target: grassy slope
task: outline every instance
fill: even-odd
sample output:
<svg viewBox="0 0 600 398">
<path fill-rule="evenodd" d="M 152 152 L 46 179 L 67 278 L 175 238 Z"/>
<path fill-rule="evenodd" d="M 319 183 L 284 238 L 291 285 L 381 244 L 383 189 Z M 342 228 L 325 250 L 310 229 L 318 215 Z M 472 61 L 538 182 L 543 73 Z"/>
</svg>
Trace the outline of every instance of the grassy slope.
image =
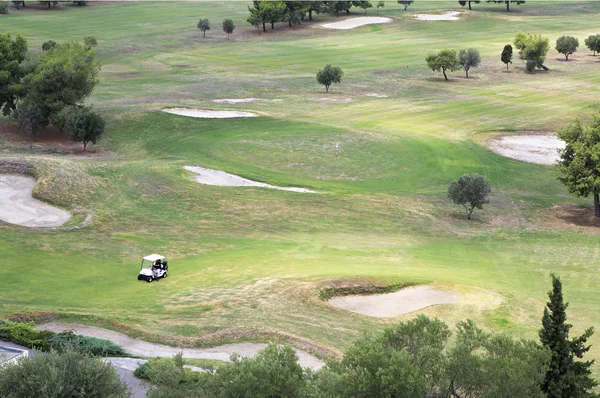
<svg viewBox="0 0 600 398">
<path fill-rule="evenodd" d="M 575 330 L 598 322 L 596 231 L 576 226 L 553 205 L 585 204 L 565 194 L 552 168 L 512 161 L 490 153 L 473 142 L 473 133 L 499 129 L 556 129 L 575 115 L 587 116 L 597 107 L 598 64 L 582 50 L 566 65 L 552 49 L 546 62 L 553 72 L 525 76 L 517 59 L 510 74 L 503 73 L 498 53 L 518 30 L 540 32 L 552 40 L 565 33 L 583 38 L 594 32 L 599 6 L 587 2 L 577 8 L 537 2 L 518 7 L 509 15 L 499 6 L 477 5 L 471 16 L 455 23 L 413 21 L 390 2 L 382 13 L 398 19 L 378 30 L 367 27 L 350 31 L 326 31 L 306 27 L 258 36 L 244 23 L 244 3 L 202 4 L 141 3 L 16 13 L 2 17 L 2 30 L 26 35 L 32 48 L 49 39 L 66 40 L 93 34 L 98 38 L 105 68 L 91 102 L 108 117 L 110 130 L 102 143 L 117 156 L 87 161 L 44 155 L 30 156 L 35 162 L 59 162 L 57 169 L 77 170 L 73 177 L 50 183 L 39 194 L 69 207 L 74 202 L 96 212 L 92 228 L 67 232 L 41 232 L 0 226 L 0 253 L 7 266 L 0 287 L 0 312 L 44 311 L 106 318 L 173 340 L 192 342 L 199 335 L 235 330 L 230 339 L 255 335 L 249 330 L 281 331 L 335 349 L 343 349 L 361 332 L 378 328 L 391 321 L 369 319 L 330 309 L 316 298 L 314 282 L 339 278 L 373 277 L 385 282 L 426 282 L 458 292 L 464 300 L 456 306 L 431 308 L 423 311 L 451 322 L 470 316 L 486 327 L 534 338 L 552 270 L 563 276 Z M 470 224 L 444 198 L 447 182 L 467 172 L 485 173 L 495 186 L 493 203 Z M 310 186 L 324 194 L 306 195 L 256 189 L 220 188 L 196 185 L 180 167 L 188 163 L 219 168 L 272 184 Z M 447 84 L 424 67 L 424 54 L 444 47 L 481 49 L 484 63 L 468 80 L 457 78 Z M 266 117 L 248 120 L 199 120 L 163 114 L 157 110 L 170 105 L 253 110 Z M 138 258 L 150 252 L 166 253 L 172 260 L 172 277 L 151 285 L 135 282 Z M 346 73 L 343 84 L 334 87 L 327 101 L 313 74 L 326 63 L 341 65 Z M 283 100 L 264 101 L 232 106 L 210 103 L 210 99 L 252 97 Z M 239 27 L 227 42 L 217 21 L 232 16 Z M 198 17 L 210 17 L 214 27 L 205 41 L 194 26 Z M 426 3 L 410 10 L 447 9 L 447 4 Z M 80 174 L 97 184 L 74 185 Z M 388 98 L 366 97 L 371 92 L 388 94 Z M 338 141 L 343 148 L 337 157 L 333 148 Z"/>
</svg>

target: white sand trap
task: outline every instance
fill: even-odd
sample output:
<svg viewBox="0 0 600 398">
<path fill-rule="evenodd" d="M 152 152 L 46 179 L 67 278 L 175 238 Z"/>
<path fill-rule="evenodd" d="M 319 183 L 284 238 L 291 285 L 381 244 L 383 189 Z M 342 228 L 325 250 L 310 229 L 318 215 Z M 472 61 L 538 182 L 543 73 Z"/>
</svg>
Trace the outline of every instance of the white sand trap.
<svg viewBox="0 0 600 398">
<path fill-rule="evenodd" d="M 343 30 L 356 28 L 364 25 L 388 23 L 394 21 L 390 18 L 382 17 L 356 17 L 337 22 L 325 24 L 321 25 L 321 27 L 332 29 L 339 29 Z"/>
<path fill-rule="evenodd" d="M 488 146 L 492 151 L 506 157 L 531 163 L 547 165 L 555 164 L 559 157 L 557 150 L 565 147 L 565 142 L 557 138 L 555 133 L 547 133 L 545 134 L 531 134 L 509 135 L 493 138 L 489 141 Z"/>
<path fill-rule="evenodd" d="M 242 99 L 218 99 L 212 100 L 213 102 L 218 103 L 224 103 L 234 105 L 234 104 L 243 103 L 247 103 L 261 100 L 258 98 L 244 98 Z"/>
<path fill-rule="evenodd" d="M 374 93 L 370 93 L 366 94 L 366 96 L 380 98 L 387 98 L 388 96 L 389 95 Z"/>
<path fill-rule="evenodd" d="M 184 166 L 185 169 L 198 174 L 194 179 L 199 183 L 207 185 L 222 186 L 247 187 L 258 187 L 282 190 L 303 193 L 316 193 L 316 192 L 306 188 L 286 187 L 281 187 L 255 181 L 227 173 L 223 171 L 208 169 L 202 167 L 192 166 Z"/>
<path fill-rule="evenodd" d="M 451 12 L 447 12 L 443 14 L 415 14 L 414 16 L 417 20 L 428 21 L 452 21 L 457 20 L 459 19 L 458 15 L 460 15 L 460 12 L 453 11 Z"/>
<path fill-rule="evenodd" d="M 184 358 L 197 358 L 212 359 L 224 361 L 229 361 L 231 355 L 236 353 L 244 357 L 253 357 L 259 351 L 267 347 L 267 344 L 247 343 L 229 344 L 215 347 L 199 349 L 197 348 L 187 348 L 175 347 L 151 343 L 138 339 L 132 338 L 124 334 L 101 328 L 71 323 L 52 322 L 35 326 L 39 330 L 49 330 L 58 333 L 65 331 L 72 331 L 77 334 L 110 340 L 119 345 L 128 353 L 136 356 L 145 357 L 170 357 L 182 351 Z M 296 349 L 300 365 L 306 367 L 316 370 L 320 368 L 324 365 L 323 361 L 304 351 Z"/>
<path fill-rule="evenodd" d="M 32 193 L 35 182 L 34 178 L 25 176 L 11 175 L 0 175 L 0 220 L 13 224 L 29 227 L 57 227 L 62 225 L 71 218 L 71 214 L 64 210 L 52 206 L 46 203 L 32 197 Z"/>
<path fill-rule="evenodd" d="M 365 315 L 376 317 L 393 317 L 422 309 L 434 305 L 455 303 L 459 299 L 455 294 L 439 291 L 427 286 L 418 286 L 403 289 L 393 293 L 374 295 L 359 295 L 335 297 L 328 301 L 330 305 L 349 311 Z"/>
<path fill-rule="evenodd" d="M 183 108 L 171 108 L 167 109 L 163 109 L 163 112 L 183 116 L 193 117 L 200 118 L 227 118 L 250 117 L 256 117 L 257 115 L 253 113 L 249 112 L 229 111 L 218 111 L 206 110 Z"/>
</svg>

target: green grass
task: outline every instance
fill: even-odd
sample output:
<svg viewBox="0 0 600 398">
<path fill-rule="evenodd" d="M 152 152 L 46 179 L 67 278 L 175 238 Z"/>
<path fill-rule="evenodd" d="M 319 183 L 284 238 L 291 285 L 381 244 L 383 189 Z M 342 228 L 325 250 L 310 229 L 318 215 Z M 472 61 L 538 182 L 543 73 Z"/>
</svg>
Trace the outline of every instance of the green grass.
<svg viewBox="0 0 600 398">
<path fill-rule="evenodd" d="M 416 22 L 391 1 L 378 15 L 395 17 L 394 23 L 343 31 L 322 30 L 307 24 L 293 30 L 279 25 L 276 31 L 259 35 L 245 22 L 246 4 L 237 2 L 100 4 L 47 11 L 19 11 L 2 17 L 1 31 L 24 34 L 34 50 L 45 40 L 61 41 L 96 35 L 103 62 L 100 82 L 89 101 L 107 118 L 108 132 L 100 143 L 110 154 L 82 159 L 66 155 L 49 144 L 29 154 L 26 143 L 2 134 L 3 157 L 26 159 L 37 167 L 36 196 L 77 212 L 76 225 L 92 214 L 92 224 L 84 229 L 37 231 L 0 225 L 0 255 L 6 265 L 0 287 L 0 316 L 32 312 L 48 312 L 174 344 L 197 346 L 240 340 L 278 340 L 312 345 L 339 354 L 358 336 L 415 314 L 391 320 L 373 319 L 333 309 L 319 298 L 319 291 L 335 286 L 430 284 L 456 292 L 462 299 L 455 305 L 428 308 L 422 312 L 452 323 L 468 317 L 487 328 L 535 339 L 552 271 L 562 276 L 575 332 L 599 323 L 597 228 L 589 220 L 590 200 L 573 198 L 558 182 L 556 169 L 502 158 L 479 145 L 489 131 L 556 130 L 576 116 L 586 118 L 598 109 L 598 63 L 581 48 L 567 64 L 551 49 L 546 62 L 551 72 L 525 75 L 518 59 L 506 74 L 499 53 L 519 30 L 541 33 L 552 41 L 564 33 L 583 38 L 595 32 L 600 5 L 592 2 L 570 6 L 533 0 L 505 14 L 501 5 L 476 4 L 470 16 L 455 22 Z M 472 171 L 486 175 L 494 186 L 492 202 L 470 222 L 445 197 L 448 182 Z M 193 181 L 182 165 L 212 167 L 275 185 L 308 187 L 320 192 L 314 196 L 271 190 L 202 186 Z M 444 48 L 479 48 L 484 61 L 468 81 L 455 71 L 449 83 L 425 67 L 424 54 Z M 250 119 L 200 120 L 161 113 L 168 106 L 256 111 L 261 117 Z M 141 257 L 155 251 L 170 258 L 170 277 L 150 285 L 135 280 Z M 328 62 L 343 67 L 345 79 L 328 94 L 314 81 L 315 72 Z M 412 6 L 408 13 L 446 10 L 455 4 L 426 2 Z M 263 100 L 237 105 L 214 104 L 211 99 L 257 97 Z M 229 41 L 220 30 L 220 20 L 232 17 L 238 27 Z M 204 40 L 195 24 L 200 17 L 210 17 L 213 27 Z M 591 357 L 600 359 L 600 337 L 594 336 Z M 15 126 L 5 119 L 0 125 L 4 132 Z M 318 16 L 314 25 L 336 18 Z M 368 97 L 368 93 L 387 94 L 387 98 Z"/>
</svg>

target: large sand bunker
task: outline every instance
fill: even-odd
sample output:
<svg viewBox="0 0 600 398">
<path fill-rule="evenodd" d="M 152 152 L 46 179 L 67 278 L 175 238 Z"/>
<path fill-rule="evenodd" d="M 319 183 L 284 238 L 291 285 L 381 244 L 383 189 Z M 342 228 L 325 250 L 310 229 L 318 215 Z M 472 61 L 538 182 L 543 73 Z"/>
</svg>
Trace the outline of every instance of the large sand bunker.
<svg viewBox="0 0 600 398">
<path fill-rule="evenodd" d="M 351 29 L 365 25 L 375 24 L 379 24 L 388 23 L 394 21 L 390 18 L 382 17 L 356 17 L 337 22 L 320 25 L 322 27 L 330 29 L 335 29 L 342 30 Z"/>
<path fill-rule="evenodd" d="M 218 103 L 224 103 L 233 105 L 235 104 L 252 102 L 261 100 L 258 98 L 243 98 L 241 99 L 216 99 L 212 100 L 213 102 Z"/>
<path fill-rule="evenodd" d="M 258 187 L 305 193 L 315 193 L 317 192 L 305 188 L 291 187 L 281 187 L 255 181 L 227 173 L 223 171 L 208 169 L 202 167 L 192 166 L 183 166 L 187 170 L 196 173 L 195 180 L 199 183 L 207 185 L 245 187 Z"/>
<path fill-rule="evenodd" d="M 0 175 L 0 220 L 13 224 L 30 227 L 57 227 L 62 225 L 72 217 L 67 211 L 52 206 L 32 197 L 32 193 L 35 182 L 33 178 L 25 176 L 9 175 Z"/>
<path fill-rule="evenodd" d="M 457 20 L 459 19 L 458 15 L 460 15 L 460 12 L 452 11 L 451 12 L 447 12 L 443 14 L 415 14 L 414 16 L 417 20 L 428 21 L 452 21 Z"/>
<path fill-rule="evenodd" d="M 359 295 L 335 297 L 328 301 L 330 305 L 349 311 L 365 315 L 376 317 L 393 317 L 422 309 L 434 305 L 455 303 L 459 298 L 454 294 L 437 290 L 427 286 L 418 286 L 402 289 L 394 293 L 373 295 Z"/>
<path fill-rule="evenodd" d="M 219 111 L 207 110 L 184 108 L 170 108 L 168 109 L 163 109 L 163 113 L 164 112 L 177 115 L 184 116 L 199 118 L 227 118 L 250 117 L 254 117 L 258 116 L 254 113 L 249 112 L 231 111 Z"/>
<path fill-rule="evenodd" d="M 37 330 L 49 330 L 58 333 L 65 331 L 72 331 L 77 334 L 110 340 L 119 345 L 127 352 L 136 356 L 145 357 L 171 357 L 182 351 L 184 358 L 197 358 L 212 359 L 224 361 L 229 361 L 231 355 L 235 353 L 245 357 L 252 357 L 259 351 L 267 347 L 267 344 L 249 343 L 230 344 L 204 349 L 174 347 L 147 342 L 139 339 L 135 339 L 123 334 L 105 329 L 77 324 L 69 323 L 52 322 L 36 326 Z M 324 364 L 322 361 L 302 350 L 296 349 L 299 360 L 301 366 L 310 368 L 315 370 L 321 368 Z"/>
<path fill-rule="evenodd" d="M 559 158 L 558 149 L 565 148 L 565 142 L 557 138 L 555 133 L 546 133 L 544 134 L 530 134 L 508 135 L 494 137 L 489 140 L 487 146 L 494 152 L 506 157 L 531 163 L 547 165 L 555 164 Z"/>
</svg>

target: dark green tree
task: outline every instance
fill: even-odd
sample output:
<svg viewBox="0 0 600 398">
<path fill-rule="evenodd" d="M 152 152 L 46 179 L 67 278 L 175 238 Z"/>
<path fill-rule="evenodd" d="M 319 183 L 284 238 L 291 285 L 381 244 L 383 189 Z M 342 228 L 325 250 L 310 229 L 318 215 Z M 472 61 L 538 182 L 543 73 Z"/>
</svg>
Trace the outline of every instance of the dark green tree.
<svg viewBox="0 0 600 398">
<path fill-rule="evenodd" d="M 198 21 L 197 26 L 203 33 L 203 37 L 205 37 L 206 31 L 210 30 L 211 27 L 209 19 L 203 18 Z"/>
<path fill-rule="evenodd" d="M 398 4 L 404 6 L 404 11 L 406 11 L 410 5 L 412 5 L 414 2 L 414 0 L 398 0 Z"/>
<path fill-rule="evenodd" d="M 435 54 L 430 54 L 426 57 L 426 61 L 428 66 L 433 72 L 442 71 L 443 74 L 446 81 L 448 81 L 446 71 L 454 71 L 460 69 L 458 57 L 456 51 L 447 49 L 445 49 Z"/>
<path fill-rule="evenodd" d="M 466 50 L 460 50 L 458 54 L 459 63 L 465 71 L 466 74 L 466 78 L 468 78 L 469 69 L 473 68 L 478 67 L 481 61 L 481 59 L 479 51 L 475 49 L 470 48 Z"/>
<path fill-rule="evenodd" d="M 469 221 L 475 208 L 482 209 L 484 204 L 490 203 L 488 198 L 491 191 L 491 186 L 486 180 L 484 176 L 483 176 L 476 173 L 468 175 L 464 175 L 456 181 L 451 182 L 448 188 L 448 196 L 455 204 L 459 204 L 464 206 L 466 212 L 466 216 Z"/>
<path fill-rule="evenodd" d="M 555 49 L 566 57 L 566 61 L 568 61 L 568 57 L 576 51 L 579 45 L 579 42 L 577 38 L 570 36 L 562 36 L 557 39 Z"/>
<path fill-rule="evenodd" d="M 514 3 L 518 5 L 524 4 L 527 1 L 523 0 L 486 0 L 488 4 L 489 3 L 502 3 L 506 5 L 506 9 L 508 13 L 510 10 L 510 3 Z"/>
<path fill-rule="evenodd" d="M 558 168 L 561 174 L 559 180 L 566 186 L 568 191 L 578 196 L 588 197 L 592 193 L 594 200 L 595 217 L 600 217 L 600 114 L 595 114 L 586 126 L 583 126 L 579 120 L 573 121 L 570 125 L 559 130 L 557 134 L 560 139 L 566 143 L 565 148 L 559 150 L 559 155 Z"/>
<path fill-rule="evenodd" d="M 516 35 L 513 43 L 520 52 L 520 56 L 526 63 L 526 70 L 531 73 L 536 69 L 541 69 L 548 70 L 548 68 L 543 65 L 547 53 L 549 49 L 549 42 L 547 38 L 543 38 L 540 34 L 529 34 L 520 32 Z"/>
<path fill-rule="evenodd" d="M 327 93 L 332 83 L 340 83 L 343 76 L 343 70 L 339 67 L 333 67 L 329 64 L 322 69 L 317 72 L 316 78 L 319 83 L 325 86 Z"/>
<path fill-rule="evenodd" d="M 5 0 L 1 1 L 0 2 L 0 15 L 5 14 L 9 14 L 9 1 L 3 1 Z"/>
<path fill-rule="evenodd" d="M 232 34 L 235 28 L 234 22 L 230 19 L 225 19 L 222 23 L 222 27 L 223 31 L 227 34 L 228 39 L 229 39 L 229 35 Z"/>
<path fill-rule="evenodd" d="M 572 398 L 597 397 L 591 390 L 599 384 L 591 378 L 591 367 L 595 361 L 577 361 L 576 358 L 581 359 L 585 353 L 589 351 L 590 347 L 587 342 L 594 332 L 593 328 L 588 328 L 582 336 L 569 340 L 569 333 L 572 325 L 566 323 L 567 317 L 566 310 L 569 304 L 564 302 L 562 290 L 562 284 L 559 278 L 552 274 L 552 290 L 548 292 L 549 300 L 546 305 L 542 319 L 542 328 L 539 333 L 541 343 L 551 351 L 551 361 L 543 382 L 541 386 L 548 398 L 563 398 L 568 397 Z"/>
<path fill-rule="evenodd" d="M 378 2 L 376 6 L 377 14 L 375 15 L 378 15 L 379 9 L 380 8 L 384 8 L 385 6 L 385 2 L 382 0 L 378 1 Z"/>
<path fill-rule="evenodd" d="M 105 124 L 104 120 L 98 113 L 94 112 L 91 108 L 74 106 L 65 108 L 59 116 L 61 127 L 69 136 L 72 141 L 83 143 L 83 151 L 86 152 L 88 143 L 95 144 L 105 131 Z"/>
<path fill-rule="evenodd" d="M 25 71 L 21 64 L 25 59 L 27 51 L 27 41 L 18 34 L 13 41 L 11 34 L 0 34 L 0 107 L 4 115 L 8 115 L 17 109 L 17 103 L 24 93 L 21 84 L 21 80 L 25 75 Z"/>
<path fill-rule="evenodd" d="M 328 11 L 328 7 L 325 1 L 313 1 L 309 0 L 307 1 L 303 1 L 303 9 L 308 13 L 309 21 L 313 21 L 313 13 L 318 14 L 323 13 Z"/>
<path fill-rule="evenodd" d="M 44 51 L 48 51 L 54 48 L 57 44 L 55 41 L 51 40 L 47 41 L 42 44 L 42 50 Z"/>
<path fill-rule="evenodd" d="M 598 35 L 591 35 L 586 38 L 584 42 L 587 48 L 591 51 L 593 51 L 593 53 L 594 57 L 597 53 L 600 53 L 600 34 L 596 34 Z"/>
<path fill-rule="evenodd" d="M 32 149 L 32 144 L 35 139 L 37 131 L 42 128 L 48 125 L 49 121 L 44 115 L 43 110 L 35 103 L 30 103 L 26 101 L 20 105 L 16 113 L 17 120 L 19 121 L 22 131 L 29 137 L 30 145 L 30 149 Z"/>
<path fill-rule="evenodd" d="M 482 1 L 480 0 L 459 0 L 458 3 L 463 7 L 468 4 L 469 11 L 470 10 L 472 10 L 471 3 L 475 3 L 478 4 Z"/>
<path fill-rule="evenodd" d="M 506 64 L 507 73 L 508 71 L 509 63 L 512 63 L 513 52 L 513 48 L 510 44 L 506 44 L 501 54 L 501 61 Z"/>
</svg>

